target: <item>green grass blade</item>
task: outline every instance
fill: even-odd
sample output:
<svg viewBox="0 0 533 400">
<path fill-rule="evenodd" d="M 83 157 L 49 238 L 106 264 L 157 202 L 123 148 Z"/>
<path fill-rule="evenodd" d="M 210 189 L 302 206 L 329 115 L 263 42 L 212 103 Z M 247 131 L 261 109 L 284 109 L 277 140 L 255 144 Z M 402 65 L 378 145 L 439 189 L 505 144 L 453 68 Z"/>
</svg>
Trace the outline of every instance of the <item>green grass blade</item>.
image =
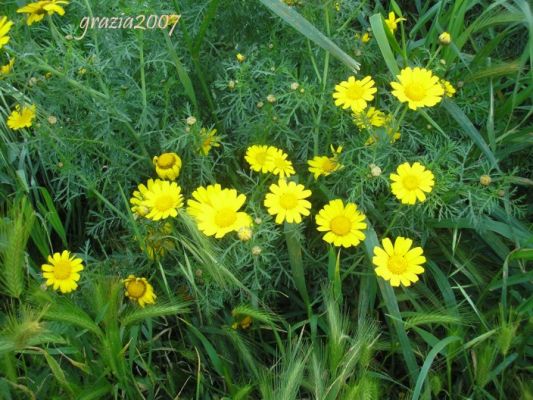
<svg viewBox="0 0 533 400">
<path fill-rule="evenodd" d="M 375 37 L 385 62 L 390 72 L 395 76 L 399 74 L 399 68 L 391 48 L 383 25 L 382 18 L 381 14 L 375 14 L 370 18 L 370 22 L 372 29 L 372 31 Z"/>
<path fill-rule="evenodd" d="M 291 26 L 310 40 L 321 47 L 346 65 L 352 71 L 357 72 L 360 68 L 360 64 L 342 50 L 330 39 L 322 33 L 296 11 L 279 0 L 261 0 L 259 1 Z"/>
</svg>

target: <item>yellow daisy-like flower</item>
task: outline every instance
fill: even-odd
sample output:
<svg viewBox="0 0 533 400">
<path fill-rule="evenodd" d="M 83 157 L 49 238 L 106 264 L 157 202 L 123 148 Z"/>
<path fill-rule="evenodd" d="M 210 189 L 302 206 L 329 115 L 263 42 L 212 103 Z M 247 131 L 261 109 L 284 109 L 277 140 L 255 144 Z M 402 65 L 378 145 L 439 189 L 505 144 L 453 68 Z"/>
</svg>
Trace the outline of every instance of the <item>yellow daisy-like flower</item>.
<svg viewBox="0 0 533 400">
<path fill-rule="evenodd" d="M 366 219 L 365 215 L 358 210 L 356 204 L 352 203 L 348 203 L 344 205 L 342 200 L 338 199 L 331 201 L 320 210 L 315 219 L 318 226 L 317 229 L 320 232 L 326 232 L 322 239 L 328 243 L 332 243 L 336 247 L 342 246 L 346 248 L 353 246 L 357 246 L 366 237 L 362 230 L 367 229 Z"/>
<path fill-rule="evenodd" d="M 415 110 L 420 107 L 433 106 L 440 102 L 444 93 L 444 89 L 439 81 L 439 78 L 433 74 L 430 70 L 418 67 L 412 68 L 408 67 L 401 70 L 400 75 L 396 75 L 399 82 L 390 82 L 393 89 L 392 94 L 401 102 L 407 102 L 410 109 Z"/>
<path fill-rule="evenodd" d="M 154 183 L 154 179 L 148 179 L 147 185 L 141 184 L 138 185 L 138 190 L 134 191 L 132 196 L 130 199 L 130 204 L 132 205 L 131 210 L 134 214 L 135 217 L 143 217 L 147 215 L 151 210 L 142 203 L 145 199 L 145 193 L 152 189 Z"/>
<path fill-rule="evenodd" d="M 181 188 L 175 183 L 177 182 L 164 181 L 157 179 L 152 183 L 151 187 L 142 194 L 144 198 L 140 205 L 142 207 L 146 207 L 150 211 L 144 216 L 155 221 L 171 217 L 175 217 L 178 215 L 178 211 L 183 205 L 183 197 L 181 193 Z"/>
<path fill-rule="evenodd" d="M 205 156 L 207 156 L 210 150 L 214 147 L 221 147 L 220 141 L 220 137 L 216 135 L 217 129 L 208 130 L 205 128 L 200 129 L 200 140 L 201 138 L 200 152 Z"/>
<path fill-rule="evenodd" d="M 406 19 L 404 18 L 396 18 L 395 14 L 392 10 L 389 14 L 387 19 L 385 19 L 385 22 L 392 34 L 393 33 L 394 34 L 397 28 L 400 21 L 406 21 Z"/>
<path fill-rule="evenodd" d="M 0 79 L 4 78 L 2 77 L 9 74 L 12 70 L 15 62 L 15 58 L 12 58 L 7 64 L 0 67 Z"/>
<path fill-rule="evenodd" d="M 377 275 L 390 282 L 392 286 L 398 287 L 401 284 L 406 287 L 419 280 L 417 275 L 423 273 L 424 269 L 421 265 L 427 261 L 423 254 L 423 250 L 420 246 L 411 249 L 413 242 L 410 238 L 397 237 L 395 241 L 394 246 L 389 238 L 382 239 L 382 247 L 376 246 L 374 250 L 373 264 L 376 266 L 375 271 Z"/>
<path fill-rule="evenodd" d="M 272 164 L 268 162 L 268 161 L 272 154 L 276 149 L 275 147 L 264 145 L 253 145 L 248 147 L 245 155 L 245 159 L 250 166 L 250 168 L 254 171 L 260 172 L 264 173 L 271 172 Z"/>
<path fill-rule="evenodd" d="M 295 174 L 295 170 L 294 169 L 291 161 L 287 159 L 288 155 L 281 150 L 276 148 L 272 148 L 269 152 L 266 163 L 267 167 L 273 174 L 278 176 L 282 178 L 288 177 Z"/>
<path fill-rule="evenodd" d="M 205 187 L 199 187 L 192 195 L 193 199 L 188 199 L 188 212 L 196 221 L 199 230 L 208 236 L 215 236 L 215 238 L 221 238 L 230 232 L 237 231 L 242 228 L 251 226 L 252 218 L 246 213 L 238 210 L 245 204 L 246 196 L 238 193 L 235 189 L 223 189 L 220 185 L 216 184 Z"/>
<path fill-rule="evenodd" d="M 10 30 L 14 23 L 7 18 L 6 16 L 2 16 L 1 18 L 0 16 L 0 49 L 10 41 L 10 36 L 8 36 L 8 34 Z"/>
<path fill-rule="evenodd" d="M 123 282 L 125 286 L 125 296 L 126 296 L 133 301 L 136 301 L 142 309 L 147 304 L 154 304 L 157 297 L 154 292 L 152 285 L 148 282 L 146 278 L 140 278 L 133 275 L 129 275 Z"/>
<path fill-rule="evenodd" d="M 43 276 L 46 280 L 46 286 L 53 286 L 54 291 L 59 289 L 62 293 L 68 293 L 77 289 L 80 276 L 79 272 L 84 269 L 81 258 L 76 257 L 66 250 L 61 253 L 58 252 L 48 257 L 48 264 L 43 264 L 41 268 L 43 272 Z"/>
<path fill-rule="evenodd" d="M 414 205 L 418 201 L 422 202 L 426 200 L 426 196 L 425 193 L 430 193 L 434 185 L 434 174 L 417 161 L 412 166 L 407 162 L 398 166 L 397 170 L 397 174 L 390 174 L 390 178 L 392 182 L 391 187 L 392 193 L 404 204 Z"/>
<path fill-rule="evenodd" d="M 36 105 L 26 106 L 20 107 L 20 105 L 17 105 L 14 111 L 12 111 L 7 120 L 8 127 L 14 130 L 18 130 L 24 128 L 32 126 L 32 122 L 36 115 Z"/>
<path fill-rule="evenodd" d="M 344 81 L 335 86 L 335 91 L 332 96 L 335 100 L 335 105 L 346 109 L 350 108 L 354 113 L 358 113 L 362 111 L 367 107 L 367 102 L 374 100 L 374 95 L 378 90 L 374 87 L 375 83 L 371 77 L 367 76 L 360 80 L 356 80 L 354 76 L 350 76 L 347 81 Z"/>
<path fill-rule="evenodd" d="M 27 25 L 32 25 L 33 23 L 41 21 L 45 15 L 52 15 L 57 13 L 58 15 L 62 16 L 66 13 L 62 5 L 66 5 L 70 2 L 63 0 L 44 0 L 31 3 L 26 5 L 18 9 L 16 13 L 22 13 L 27 14 Z"/>
<path fill-rule="evenodd" d="M 456 92 L 456 90 L 450 82 L 446 80 L 442 79 L 440 79 L 440 83 L 444 89 L 444 94 L 445 92 L 446 97 L 453 97 L 453 96 Z"/>
<path fill-rule="evenodd" d="M 338 157 L 342 150 L 342 145 L 335 149 L 331 145 L 331 150 L 333 154 L 333 157 L 323 156 L 316 156 L 311 160 L 308 161 L 309 167 L 309 172 L 313 173 L 315 179 L 322 175 L 326 176 L 344 167 L 339 162 Z"/>
<path fill-rule="evenodd" d="M 153 157 L 153 163 L 156 169 L 156 174 L 162 179 L 175 180 L 179 175 L 182 165 L 182 160 L 177 154 L 172 152 L 162 153 L 161 155 Z"/>
<path fill-rule="evenodd" d="M 277 184 L 273 184 L 269 186 L 270 193 L 266 194 L 264 204 L 267 210 L 270 215 L 276 216 L 275 221 L 278 225 L 286 221 L 289 223 L 300 223 L 302 220 L 302 216 L 308 216 L 310 213 L 311 203 L 305 199 L 311 196 L 311 191 L 306 189 L 303 185 L 292 182 L 287 183 L 283 178 Z"/>
<path fill-rule="evenodd" d="M 354 118 L 354 122 L 359 128 L 364 129 L 368 129 L 372 126 L 376 127 L 380 127 L 384 125 L 386 121 L 386 114 L 379 110 L 374 107 L 369 107 L 366 111 L 362 111 L 357 113 L 354 113 L 353 118 Z"/>
</svg>

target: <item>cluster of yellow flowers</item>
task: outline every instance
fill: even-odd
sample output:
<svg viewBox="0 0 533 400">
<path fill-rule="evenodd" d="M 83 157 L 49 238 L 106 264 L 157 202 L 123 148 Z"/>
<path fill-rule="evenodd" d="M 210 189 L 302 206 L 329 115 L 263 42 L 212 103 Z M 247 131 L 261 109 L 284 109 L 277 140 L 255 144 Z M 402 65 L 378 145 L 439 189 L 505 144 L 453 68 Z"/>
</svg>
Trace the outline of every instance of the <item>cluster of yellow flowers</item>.
<svg viewBox="0 0 533 400">
<path fill-rule="evenodd" d="M 56 14 L 61 16 L 65 14 L 63 6 L 68 4 L 69 2 L 65 0 L 43 0 L 32 3 L 30 3 L 18 9 L 16 13 L 26 14 L 27 18 L 26 23 L 29 25 L 42 20 L 46 15 L 50 16 Z M 15 108 L 8 117 L 7 122 L 7 126 L 13 130 L 17 130 L 31 127 L 36 115 L 36 105 L 16 105 Z M 9 32 L 14 24 L 14 22 L 9 20 L 6 16 L 0 16 L 0 49 L 4 46 L 9 43 L 10 39 Z M 0 79 L 9 74 L 12 70 L 15 62 L 15 58 L 11 58 L 8 63 L 0 67 Z"/>
<path fill-rule="evenodd" d="M 48 256 L 47 262 L 41 266 L 46 286 L 52 286 L 54 290 L 58 290 L 62 293 L 69 293 L 77 289 L 81 271 L 84 270 L 83 260 L 71 254 L 67 249 L 62 252 L 58 252 Z M 125 286 L 125 295 L 143 307 L 147 304 L 151 304 L 155 303 L 156 296 L 152 287 L 145 278 L 138 278 L 130 274 L 123 282 Z"/>
</svg>

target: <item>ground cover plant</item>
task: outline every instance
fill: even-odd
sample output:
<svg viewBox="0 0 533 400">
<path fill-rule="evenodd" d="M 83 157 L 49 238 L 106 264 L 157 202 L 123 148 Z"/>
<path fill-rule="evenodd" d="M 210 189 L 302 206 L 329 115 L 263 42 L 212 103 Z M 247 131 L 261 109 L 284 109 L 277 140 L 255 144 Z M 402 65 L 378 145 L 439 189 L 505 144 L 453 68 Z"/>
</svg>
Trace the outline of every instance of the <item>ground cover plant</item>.
<svg viewBox="0 0 533 400">
<path fill-rule="evenodd" d="M 531 233 L 533 13 L 526 0 L 371 1 L 189 0 L 128 2 L 117 0 L 6 0 L 0 6 L 0 399 L 532 399 L 532 279 L 533 237 Z"/>
</svg>

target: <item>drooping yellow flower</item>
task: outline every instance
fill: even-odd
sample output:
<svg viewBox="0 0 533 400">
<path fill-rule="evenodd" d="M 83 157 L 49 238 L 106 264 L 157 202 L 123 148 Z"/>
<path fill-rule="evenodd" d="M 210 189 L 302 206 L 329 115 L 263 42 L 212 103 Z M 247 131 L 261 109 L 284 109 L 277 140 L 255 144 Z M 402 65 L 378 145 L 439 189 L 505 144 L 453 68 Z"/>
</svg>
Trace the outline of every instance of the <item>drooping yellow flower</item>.
<svg viewBox="0 0 533 400">
<path fill-rule="evenodd" d="M 276 216 L 275 221 L 278 225 L 286 221 L 289 223 L 300 223 L 302 220 L 302 216 L 308 216 L 310 213 L 311 203 L 305 199 L 311 196 L 311 191 L 305 188 L 303 185 L 292 182 L 287 183 L 284 179 L 280 179 L 279 183 L 270 185 L 269 189 L 271 193 L 267 193 L 264 202 L 265 207 L 270 215 Z"/>
<path fill-rule="evenodd" d="M 315 219 L 318 226 L 317 229 L 320 232 L 326 232 L 323 237 L 323 240 L 338 247 L 342 246 L 346 248 L 353 246 L 357 246 L 366 237 L 363 232 L 367 227 L 365 215 L 358 210 L 356 204 L 352 203 L 348 203 L 344 205 L 342 200 L 338 199 L 331 201 L 320 210 Z"/>
<path fill-rule="evenodd" d="M 389 238 L 382 239 L 382 247 L 376 246 L 374 250 L 373 264 L 376 266 L 375 271 L 377 275 L 390 282 L 391 285 L 397 287 L 401 284 L 406 287 L 419 280 L 418 275 L 424 272 L 424 268 L 421 265 L 427 261 L 423 254 L 423 250 L 420 246 L 411 249 L 413 242 L 410 238 L 397 237 L 395 241 L 394 246 Z"/>
<path fill-rule="evenodd" d="M 208 155 L 210 150 L 214 147 L 221 147 L 220 141 L 220 137 L 216 135 L 217 129 L 208 130 L 205 128 L 200 129 L 200 134 L 201 144 L 200 151 L 204 156 Z"/>
<path fill-rule="evenodd" d="M 413 205 L 418 201 L 422 202 L 426 200 L 426 196 L 425 193 L 430 193 L 432 190 L 435 182 L 433 173 L 418 162 L 415 162 L 412 166 L 407 162 L 398 166 L 397 170 L 397 174 L 390 174 L 390 178 L 392 182 L 391 187 L 392 193 L 404 204 Z"/>
<path fill-rule="evenodd" d="M 415 110 L 420 107 L 433 106 L 440 102 L 445 90 L 440 83 L 438 77 L 434 75 L 430 70 L 418 67 L 412 68 L 408 67 L 401 70 L 400 75 L 396 75 L 399 82 L 390 82 L 393 89 L 392 94 L 401 102 L 407 102 L 410 109 Z"/>
<path fill-rule="evenodd" d="M 36 115 L 36 107 L 35 105 L 19 107 L 21 106 L 17 104 L 16 109 L 12 111 L 7 120 L 8 127 L 14 130 L 18 130 L 24 128 L 32 126 L 32 122 Z"/>
<path fill-rule="evenodd" d="M 235 330 L 239 328 L 245 330 L 243 329 L 248 329 L 251 325 L 253 320 L 251 316 L 237 313 L 235 309 L 232 310 L 232 315 L 234 319 L 234 321 L 232 324 L 232 329 L 236 329 Z"/>
<path fill-rule="evenodd" d="M 76 257 L 66 250 L 61 253 L 58 252 L 48 257 L 48 264 L 43 264 L 41 268 L 43 272 L 43 276 L 46 280 L 46 286 L 53 286 L 53 290 L 59 290 L 63 293 L 68 293 L 77 289 L 80 276 L 79 272 L 84 269 L 81 258 Z"/>
<path fill-rule="evenodd" d="M 62 5 L 67 5 L 69 2 L 65 0 L 44 0 L 31 3 L 26 5 L 18 9 L 16 13 L 22 13 L 27 14 L 27 25 L 32 25 L 33 23 L 41 21 L 45 15 L 52 15 L 57 13 L 58 15 L 62 16 L 66 13 Z"/>
<path fill-rule="evenodd" d="M 215 236 L 215 238 L 221 238 L 230 232 L 237 231 L 244 227 L 249 227 L 252 223 L 252 218 L 246 213 L 238 210 L 245 204 L 246 196 L 238 193 L 235 189 L 223 189 L 219 184 L 198 188 L 192 195 L 193 199 L 189 199 L 187 203 L 188 207 L 188 213 L 193 216 L 197 224 L 199 230 L 208 236 Z"/>
<path fill-rule="evenodd" d="M 315 179 L 322 175 L 327 176 L 343 167 L 339 160 L 339 155 L 342 151 L 342 146 L 340 146 L 336 149 L 331 145 L 331 150 L 333 155 L 331 157 L 325 156 L 316 156 L 311 160 L 308 161 L 309 167 L 309 172 L 313 173 Z"/>
<path fill-rule="evenodd" d="M 365 32 L 362 36 L 361 39 L 362 43 L 368 43 L 371 39 L 371 34 L 369 32 Z"/>
<path fill-rule="evenodd" d="M 440 82 L 444 89 L 444 90 L 446 97 L 453 97 L 453 96 L 456 92 L 456 90 L 450 82 L 446 80 L 442 79 L 440 79 Z"/>
<path fill-rule="evenodd" d="M 444 32 L 439 35 L 439 42 L 444 46 L 449 45 L 451 42 L 451 36 L 448 32 Z"/>
<path fill-rule="evenodd" d="M 135 217 L 144 217 L 150 212 L 149 208 L 143 205 L 143 201 L 145 200 L 145 193 L 150 190 L 151 190 L 154 184 L 154 180 L 150 178 L 147 182 L 147 185 L 142 184 L 142 183 L 138 185 L 138 190 L 134 191 L 132 196 L 130 199 L 130 204 L 132 205 L 131 210 L 134 214 Z"/>
<path fill-rule="evenodd" d="M 287 159 L 288 155 L 281 150 L 276 148 L 272 148 L 269 152 L 266 163 L 267 167 L 273 174 L 278 176 L 282 178 L 288 177 L 295 174 L 295 170 L 294 169 L 291 161 Z"/>
<path fill-rule="evenodd" d="M 378 90 L 374 87 L 375 83 L 371 77 L 367 76 L 360 80 L 356 80 L 354 76 L 350 76 L 347 81 L 344 81 L 335 86 L 335 91 L 332 96 L 335 100 L 335 105 L 346 109 L 350 108 L 354 113 L 358 113 L 362 111 L 367 107 L 367 102 L 374 100 L 374 95 Z"/>
<path fill-rule="evenodd" d="M 379 110 L 374 107 L 370 107 L 366 110 L 353 114 L 354 122 L 359 128 L 364 129 L 368 129 L 372 126 L 376 127 L 380 127 L 384 125 L 386 120 L 386 114 Z"/>
<path fill-rule="evenodd" d="M 0 49 L 10 41 L 10 36 L 8 36 L 8 34 L 10 30 L 14 23 L 11 21 L 5 16 L 1 16 L 0 19 Z"/>
<path fill-rule="evenodd" d="M 140 307 L 144 308 L 145 304 L 154 304 L 157 297 L 154 292 L 152 285 L 148 282 L 146 278 L 142 277 L 140 278 L 133 275 L 129 275 L 123 282 L 125 286 L 125 294 L 129 299 L 138 303 Z"/>
<path fill-rule="evenodd" d="M 250 168 L 254 171 L 265 173 L 272 172 L 271 168 L 272 164 L 268 163 L 269 158 L 276 149 L 276 148 L 272 146 L 262 145 L 253 145 L 248 147 L 245 155 L 245 159 L 250 166 Z"/>
<path fill-rule="evenodd" d="M 144 199 L 139 206 L 145 207 L 149 210 L 145 217 L 156 221 L 171 217 L 175 217 L 178 215 L 178 211 L 183 205 L 183 197 L 181 193 L 181 188 L 174 182 L 160 180 L 156 179 L 152 184 L 150 188 L 142 193 Z"/>
<path fill-rule="evenodd" d="M 395 14 L 392 10 L 389 14 L 387 19 L 385 19 L 385 22 L 392 34 L 393 33 L 394 34 L 397 28 L 400 21 L 406 21 L 406 19 L 402 17 L 403 18 L 396 18 Z"/>
<path fill-rule="evenodd" d="M 15 62 L 15 58 L 12 58 L 7 64 L 0 67 L 0 79 L 4 78 L 2 77 L 9 74 L 12 70 Z"/>
<path fill-rule="evenodd" d="M 180 157 L 176 153 L 170 152 L 162 153 L 161 155 L 153 157 L 153 163 L 156 169 L 156 174 L 162 179 L 175 180 L 179 175 L 182 166 L 182 162 Z"/>
</svg>

